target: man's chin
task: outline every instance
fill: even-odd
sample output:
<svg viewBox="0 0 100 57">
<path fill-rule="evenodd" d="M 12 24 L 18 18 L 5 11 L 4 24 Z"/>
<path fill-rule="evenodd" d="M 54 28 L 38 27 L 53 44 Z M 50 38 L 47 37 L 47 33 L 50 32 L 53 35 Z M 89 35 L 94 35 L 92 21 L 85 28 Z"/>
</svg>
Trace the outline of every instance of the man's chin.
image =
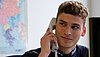
<svg viewBox="0 0 100 57">
<path fill-rule="evenodd" d="M 75 45 L 73 45 L 69 43 L 70 44 L 61 45 L 62 47 L 69 48 L 73 47 Z"/>
</svg>

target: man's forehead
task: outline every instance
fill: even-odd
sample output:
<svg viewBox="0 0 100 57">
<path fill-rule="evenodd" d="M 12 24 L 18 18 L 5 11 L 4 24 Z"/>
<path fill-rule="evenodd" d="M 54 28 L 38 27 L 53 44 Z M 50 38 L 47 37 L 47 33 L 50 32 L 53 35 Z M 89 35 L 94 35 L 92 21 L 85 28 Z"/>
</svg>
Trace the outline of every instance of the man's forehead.
<svg viewBox="0 0 100 57">
<path fill-rule="evenodd" d="M 58 19 L 58 22 L 62 22 L 63 23 L 72 25 L 81 26 L 82 24 L 78 22 L 73 21 L 75 22 L 69 22 L 65 20 L 61 19 Z"/>
</svg>

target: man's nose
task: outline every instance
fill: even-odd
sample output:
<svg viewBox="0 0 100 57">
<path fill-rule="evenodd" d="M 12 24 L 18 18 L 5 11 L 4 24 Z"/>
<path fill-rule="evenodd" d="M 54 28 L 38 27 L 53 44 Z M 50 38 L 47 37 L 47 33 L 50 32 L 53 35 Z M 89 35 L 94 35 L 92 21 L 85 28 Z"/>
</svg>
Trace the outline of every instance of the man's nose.
<svg viewBox="0 0 100 57">
<path fill-rule="evenodd" d="M 64 33 L 66 35 L 71 35 L 71 27 L 70 26 L 66 26 L 64 30 L 65 30 Z"/>
</svg>

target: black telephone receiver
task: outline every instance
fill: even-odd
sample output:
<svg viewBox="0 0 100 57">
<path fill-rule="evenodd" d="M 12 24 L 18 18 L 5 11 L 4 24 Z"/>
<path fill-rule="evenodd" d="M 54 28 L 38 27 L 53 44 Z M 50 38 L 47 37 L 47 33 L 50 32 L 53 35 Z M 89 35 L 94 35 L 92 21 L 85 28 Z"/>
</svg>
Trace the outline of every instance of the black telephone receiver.
<svg viewBox="0 0 100 57">
<path fill-rule="evenodd" d="M 55 28 L 56 18 L 52 18 L 51 22 L 50 20 L 49 28 L 52 33 Z M 56 52 L 58 49 L 58 43 L 55 43 L 51 41 L 51 48 L 52 52 Z"/>
</svg>

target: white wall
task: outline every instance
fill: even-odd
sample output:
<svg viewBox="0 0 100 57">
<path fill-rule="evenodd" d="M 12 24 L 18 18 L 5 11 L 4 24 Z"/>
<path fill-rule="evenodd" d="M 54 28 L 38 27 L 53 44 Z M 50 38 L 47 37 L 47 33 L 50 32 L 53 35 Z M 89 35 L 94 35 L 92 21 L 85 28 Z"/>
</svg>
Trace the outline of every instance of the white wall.
<svg viewBox="0 0 100 57">
<path fill-rule="evenodd" d="M 26 50 L 34 49 L 40 47 L 40 39 L 44 34 L 49 24 L 49 20 L 50 21 L 52 17 L 56 17 L 57 10 L 59 5 L 61 5 L 59 4 L 65 0 L 61 1 L 63 0 L 28 0 L 28 44 L 27 48 L 29 48 Z M 88 47 L 88 35 L 85 35 L 85 38 L 81 38 L 79 42 L 78 43 Z M 85 1 L 87 0 L 82 1 L 82 0 L 80 1 L 84 2 L 85 5 L 87 5 Z"/>
<path fill-rule="evenodd" d="M 90 2 L 89 8 L 90 8 L 89 12 L 90 10 L 90 17 L 100 17 L 100 5 L 99 7 L 100 4 L 100 0 L 92 0 L 88 1 Z"/>
</svg>

